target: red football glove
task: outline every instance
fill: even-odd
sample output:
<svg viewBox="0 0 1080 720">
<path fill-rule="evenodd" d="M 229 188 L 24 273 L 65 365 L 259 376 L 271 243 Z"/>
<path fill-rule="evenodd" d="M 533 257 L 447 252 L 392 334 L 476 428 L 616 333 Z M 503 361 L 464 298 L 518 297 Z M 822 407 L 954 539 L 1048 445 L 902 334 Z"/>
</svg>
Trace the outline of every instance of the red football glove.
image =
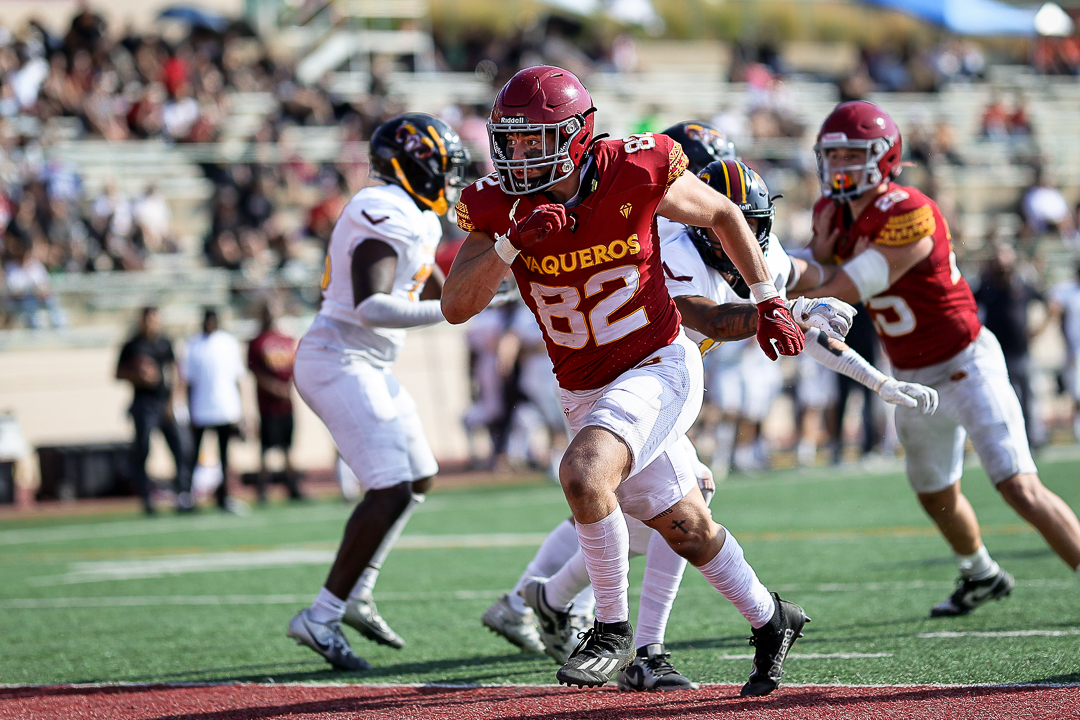
<svg viewBox="0 0 1080 720">
<path fill-rule="evenodd" d="M 792 356 L 797 355 L 804 349 L 804 336 L 802 331 L 794 321 L 784 301 L 778 297 L 773 297 L 757 304 L 758 314 L 757 340 L 765 353 L 771 360 L 777 360 L 779 355 Z"/>
<path fill-rule="evenodd" d="M 523 221 L 519 223 L 514 219 L 507 234 L 509 241 L 516 249 L 521 250 L 532 247 L 542 242 L 550 235 L 557 233 L 567 225 L 567 212 L 565 206 L 560 204 L 546 204 L 538 207 Z"/>
</svg>

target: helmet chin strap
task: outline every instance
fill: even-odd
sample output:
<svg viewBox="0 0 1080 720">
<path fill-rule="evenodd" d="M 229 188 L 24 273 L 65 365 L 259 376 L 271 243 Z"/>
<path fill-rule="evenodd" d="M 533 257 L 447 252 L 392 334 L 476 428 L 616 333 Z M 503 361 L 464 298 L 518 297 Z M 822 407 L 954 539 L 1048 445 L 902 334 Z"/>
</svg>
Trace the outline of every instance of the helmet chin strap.
<svg viewBox="0 0 1080 720">
<path fill-rule="evenodd" d="M 448 210 L 448 205 L 445 195 L 444 190 L 440 189 L 437 199 L 431 200 L 415 192 L 412 187 L 399 164 L 397 158 L 391 158 L 391 162 L 394 168 L 396 176 L 402 187 L 415 199 L 440 216 L 445 214 Z"/>
</svg>

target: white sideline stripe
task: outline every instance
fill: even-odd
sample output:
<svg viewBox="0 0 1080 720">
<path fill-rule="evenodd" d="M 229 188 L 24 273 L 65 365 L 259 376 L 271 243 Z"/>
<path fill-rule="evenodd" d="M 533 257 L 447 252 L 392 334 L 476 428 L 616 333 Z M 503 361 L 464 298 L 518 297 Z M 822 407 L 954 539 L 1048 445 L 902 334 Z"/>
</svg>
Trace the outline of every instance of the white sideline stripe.
<svg viewBox="0 0 1080 720">
<path fill-rule="evenodd" d="M 1075 630 L 1027 630 L 1005 631 L 950 631 L 930 633 L 922 633 L 917 636 L 920 638 L 950 638 L 973 637 L 1014 637 L 1047 636 L 1055 637 L 1064 636 L 1080 635 L 1080 629 Z"/>
<path fill-rule="evenodd" d="M 70 563 L 66 574 L 29 578 L 28 583 L 34 586 L 50 586 L 114 580 L 125 580 L 154 578 L 201 572 L 214 572 L 298 565 L 325 565 L 333 562 L 335 550 L 280 549 L 254 552 L 231 552 L 192 554 L 141 559 L 109 561 L 91 561 Z M 402 536 L 394 546 L 398 550 L 480 548 L 527 546 L 539 546 L 547 533 L 509 534 L 428 535 Z"/>
<path fill-rule="evenodd" d="M 314 598 L 314 594 L 289 594 L 283 595 L 159 596 L 104 597 L 96 598 L 24 598 L 0 600 L 0 609 L 49 609 L 72 608 L 153 606 L 167 605 L 176 606 L 255 605 L 295 604 L 308 605 Z M 409 592 L 379 592 L 378 600 L 397 601 L 424 600 L 436 599 L 473 600 L 494 599 L 504 593 L 500 590 L 476 591 L 461 590 L 457 591 Z"/>
<path fill-rule="evenodd" d="M 817 659 L 862 659 L 885 658 L 893 657 L 893 653 L 789 653 L 787 660 L 798 659 L 796 660 Z M 731 660 L 739 660 L 752 659 L 756 656 L 752 654 L 731 654 L 725 655 L 711 656 L 710 659 Z"/>
</svg>

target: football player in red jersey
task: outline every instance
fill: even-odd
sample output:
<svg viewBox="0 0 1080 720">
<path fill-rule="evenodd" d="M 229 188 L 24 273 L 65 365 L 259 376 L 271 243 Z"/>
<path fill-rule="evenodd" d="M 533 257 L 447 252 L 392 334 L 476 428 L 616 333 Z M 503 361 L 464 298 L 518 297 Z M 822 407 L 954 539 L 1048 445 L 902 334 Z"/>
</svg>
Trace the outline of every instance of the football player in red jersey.
<svg viewBox="0 0 1080 720">
<path fill-rule="evenodd" d="M 901 136 L 893 120 L 880 108 L 866 101 L 840 104 L 823 123 L 815 148 L 823 196 L 814 207 L 813 259 L 825 282 L 808 295 L 838 297 L 851 303 L 864 301 L 900 380 L 920 383 L 935 388 L 941 397 L 938 413 L 929 416 L 901 406 L 896 411 L 897 432 L 906 452 L 907 475 L 914 492 L 957 556 L 961 577 L 956 592 L 931 609 L 931 616 L 963 616 L 985 602 L 1008 595 L 1015 582 L 986 552 L 974 511 L 960 489 L 965 439 L 970 437 L 986 472 L 1008 504 L 1041 533 L 1049 545 L 1069 566 L 1080 573 L 1080 524 L 1070 506 L 1041 483 L 1029 448 L 1019 402 L 1009 382 L 1002 352 L 994 335 L 981 326 L 971 290 L 957 268 L 949 230 L 936 204 L 916 189 L 892 182 L 900 172 Z"/>
<path fill-rule="evenodd" d="M 655 529 L 741 611 L 755 629 L 755 669 L 742 694 L 764 695 L 779 685 L 783 661 L 806 620 L 801 608 L 769 594 L 746 562 L 736 540 L 709 517 L 688 458 L 678 442 L 696 416 L 702 400 L 701 355 L 680 329 L 678 312 L 664 285 L 655 218 L 658 214 L 680 222 L 712 227 L 752 288 L 760 315 L 757 337 L 769 356 L 797 354 L 804 340 L 772 283 L 762 252 L 736 205 L 684 171 L 688 162 L 679 145 L 665 136 L 646 133 L 615 141 L 592 137 L 594 107 L 586 90 L 571 72 L 543 65 L 518 72 L 498 94 L 488 123 L 495 173 L 466 188 L 457 207 L 459 225 L 469 232 L 447 279 L 442 300 L 446 320 L 460 324 L 487 306 L 509 269 L 541 326 L 560 386 L 562 403 L 575 435 L 562 460 L 559 476 L 572 513 L 597 603 L 595 625 L 556 676 L 562 684 L 601 686 L 631 662 L 634 648 L 627 603 L 628 535 L 622 509 Z"/>
</svg>

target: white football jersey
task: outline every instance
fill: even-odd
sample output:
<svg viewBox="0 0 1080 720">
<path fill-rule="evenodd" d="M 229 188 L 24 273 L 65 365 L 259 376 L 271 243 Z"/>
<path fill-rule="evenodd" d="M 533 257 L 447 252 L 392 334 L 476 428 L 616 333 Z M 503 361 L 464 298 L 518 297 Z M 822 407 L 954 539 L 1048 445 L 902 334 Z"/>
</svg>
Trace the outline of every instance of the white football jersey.
<svg viewBox="0 0 1080 720">
<path fill-rule="evenodd" d="M 701 296 L 718 304 L 731 303 L 752 303 L 752 299 L 739 297 L 718 271 L 706 265 L 684 226 L 682 231 L 661 240 L 661 257 L 667 289 L 673 298 L 684 296 Z M 775 235 L 771 235 L 765 255 L 772 279 L 781 297 L 786 300 L 786 286 L 792 270 L 791 260 Z M 702 350 L 703 354 L 716 347 L 717 343 L 706 338 L 702 334 L 684 326 L 686 333 Z M 723 343 L 730 346 L 735 343 Z"/>
<path fill-rule="evenodd" d="M 393 184 L 363 188 L 347 204 L 334 228 L 328 249 L 322 281 L 323 300 L 319 315 L 335 321 L 344 350 L 360 355 L 377 364 L 384 365 L 393 362 L 404 344 L 406 330 L 366 326 L 354 310 L 351 272 L 352 254 L 360 244 L 371 238 L 389 245 L 397 254 L 396 272 L 390 296 L 417 302 L 425 283 L 433 270 L 435 251 L 443 233 L 437 214 L 429 210 L 421 210 L 403 189 Z"/>
</svg>

